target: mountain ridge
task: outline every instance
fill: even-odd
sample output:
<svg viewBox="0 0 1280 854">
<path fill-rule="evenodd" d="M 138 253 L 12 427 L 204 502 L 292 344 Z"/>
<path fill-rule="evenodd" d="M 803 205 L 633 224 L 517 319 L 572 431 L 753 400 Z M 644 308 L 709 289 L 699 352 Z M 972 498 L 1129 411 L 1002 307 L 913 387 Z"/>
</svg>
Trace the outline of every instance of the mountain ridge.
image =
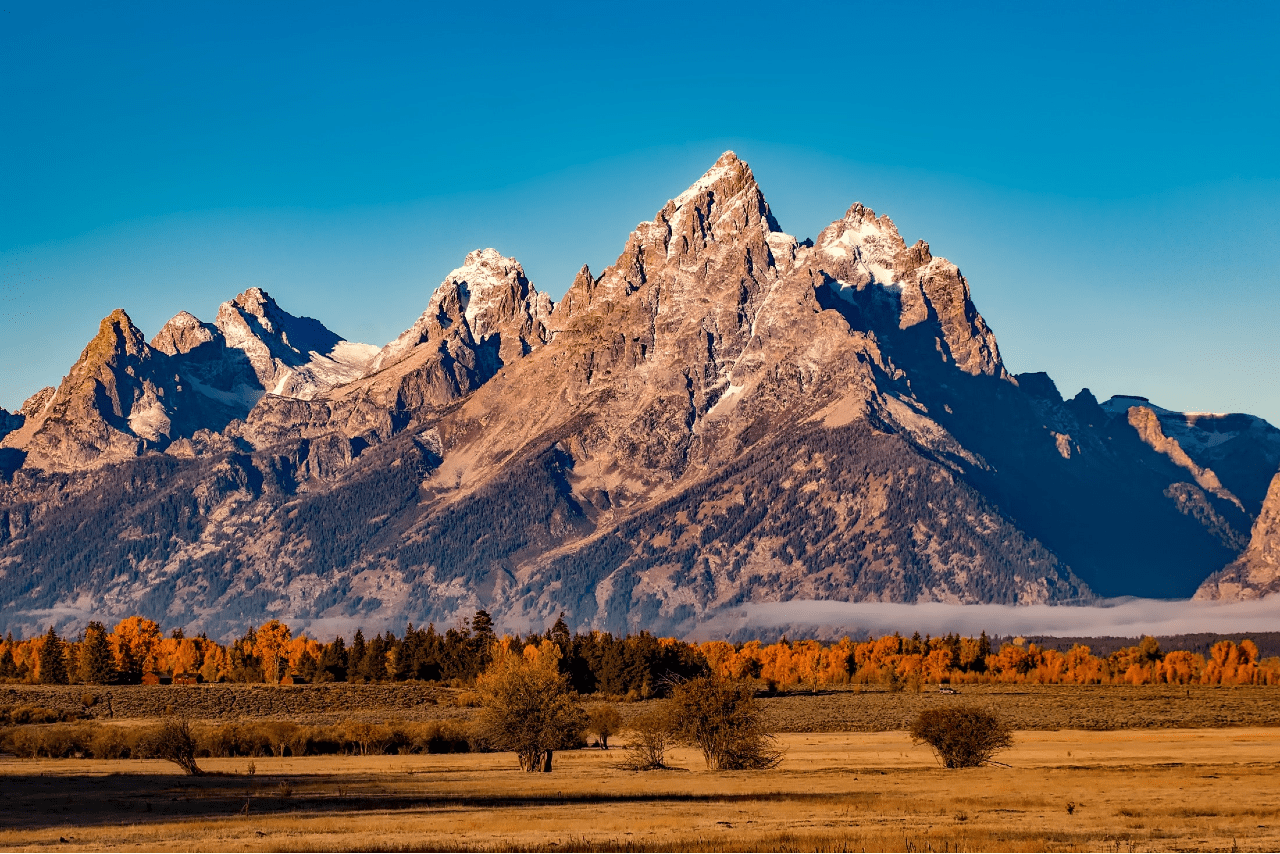
<svg viewBox="0 0 1280 854">
<path fill-rule="evenodd" d="M 0 598 L 14 614 L 69 607 L 138 611 L 195 629 L 219 630 L 269 614 L 300 623 L 368 614 L 441 623 L 484 606 L 514 626 L 537 625 L 564 609 L 577 627 L 682 631 L 742 602 L 826 598 L 866 601 L 1069 602 L 1127 593 L 1187 596 L 1244 550 L 1266 496 L 1257 483 L 1280 469 L 1280 433 L 1260 419 L 1181 417 L 1133 398 L 1100 404 L 1087 390 L 1065 401 L 1046 374 L 1011 374 L 960 270 L 920 241 L 908 246 L 890 220 L 857 203 L 810 242 L 783 233 L 747 164 L 728 151 L 700 179 L 629 233 L 619 257 L 596 277 L 585 265 L 558 304 L 532 286 L 518 262 L 491 249 L 473 251 L 432 293 L 420 318 L 383 348 L 349 344 L 316 322 L 290 316 L 258 288 L 223 304 L 212 325 L 180 312 L 148 344 L 114 320 L 123 351 L 80 369 L 123 402 L 107 407 L 82 384 L 34 396 L 0 466 Z M 80 400 L 79 430 L 32 444 L 56 400 Z M 68 519 L 92 519 L 97 532 L 82 550 L 60 544 Z M 114 430 L 107 451 L 83 453 L 101 423 Z M 135 406 L 149 439 L 128 428 Z"/>
</svg>

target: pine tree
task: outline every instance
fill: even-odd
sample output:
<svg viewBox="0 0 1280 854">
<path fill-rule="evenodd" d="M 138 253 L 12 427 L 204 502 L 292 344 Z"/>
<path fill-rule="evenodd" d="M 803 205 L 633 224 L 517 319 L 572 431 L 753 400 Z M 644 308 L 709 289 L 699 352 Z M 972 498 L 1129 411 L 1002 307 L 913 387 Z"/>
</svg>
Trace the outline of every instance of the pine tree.
<svg viewBox="0 0 1280 854">
<path fill-rule="evenodd" d="M 44 684 L 68 684 L 68 676 L 64 652 L 65 644 L 50 625 L 39 654 L 40 682 Z"/>
<path fill-rule="evenodd" d="M 18 669 L 12 653 L 11 644 L 7 644 L 0 656 L 0 680 L 8 681 L 16 678 L 18 674 Z"/>
<path fill-rule="evenodd" d="M 115 660 L 103 624 L 94 620 L 88 624 L 80 650 L 80 666 L 81 678 L 88 683 L 99 684 L 108 684 L 114 681 L 116 677 Z"/>
<path fill-rule="evenodd" d="M 351 646 L 348 652 L 347 663 L 347 681 L 353 682 L 358 680 L 362 664 L 366 656 L 366 644 L 362 629 L 357 629 Z"/>
<path fill-rule="evenodd" d="M 548 633 L 548 639 L 554 642 L 560 648 L 562 655 L 568 652 L 571 641 L 571 634 L 568 626 L 564 619 L 565 613 L 561 611 L 557 620 Z"/>
<path fill-rule="evenodd" d="M 491 615 L 486 611 L 482 609 L 477 611 L 472 622 L 472 629 L 475 636 L 479 638 L 483 638 L 487 641 L 495 638 L 494 624 Z"/>
</svg>

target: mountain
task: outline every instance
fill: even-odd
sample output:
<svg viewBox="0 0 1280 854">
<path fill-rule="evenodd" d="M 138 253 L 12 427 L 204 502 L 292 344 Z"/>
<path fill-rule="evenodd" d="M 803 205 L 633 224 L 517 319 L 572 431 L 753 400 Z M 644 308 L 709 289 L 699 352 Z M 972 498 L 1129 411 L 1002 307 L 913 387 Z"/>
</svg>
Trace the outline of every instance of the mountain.
<svg viewBox="0 0 1280 854">
<path fill-rule="evenodd" d="M 1277 470 L 1276 430 L 1258 418 L 1171 413 L 1134 397 L 1099 403 L 1087 389 L 1067 401 L 1044 373 L 1011 374 L 960 270 L 921 241 L 908 246 L 890 220 L 857 203 L 811 241 L 783 233 L 748 165 L 728 152 L 699 180 L 630 233 L 616 262 L 597 275 L 584 266 L 558 305 L 533 286 L 519 263 L 492 249 L 474 251 L 426 299 L 423 315 L 383 349 L 349 344 L 313 321 L 291 317 L 256 288 L 223 305 L 213 325 L 180 313 L 147 345 L 121 312 L 112 316 L 67 380 L 3 440 L 11 461 L 0 466 L 0 603 L 12 624 L 139 612 L 188 629 L 230 634 L 273 615 L 300 626 L 449 622 L 485 606 L 508 628 L 541 627 L 563 610 L 576 628 L 681 632 L 742 602 L 796 599 L 1031 603 L 1091 601 L 1096 595 L 1190 596 L 1208 576 L 1238 558 L 1263 515 L 1261 479 Z M 52 420 L 48 412 L 72 396 L 83 403 Z"/>
<path fill-rule="evenodd" d="M 265 394 L 304 399 L 334 385 L 356 378 L 378 349 L 347 342 L 315 320 L 288 315 L 262 289 L 254 288 L 221 305 L 215 324 L 206 324 L 184 311 L 167 322 L 149 345 L 124 310 L 116 310 L 101 322 L 99 331 L 58 387 L 41 390 L 22 407 L 23 423 L 4 437 L 3 447 L 20 451 L 27 465 L 46 470 L 73 471 L 137 458 L 143 452 L 168 449 L 173 442 L 223 430 L 235 419 L 243 419 Z"/>
</svg>

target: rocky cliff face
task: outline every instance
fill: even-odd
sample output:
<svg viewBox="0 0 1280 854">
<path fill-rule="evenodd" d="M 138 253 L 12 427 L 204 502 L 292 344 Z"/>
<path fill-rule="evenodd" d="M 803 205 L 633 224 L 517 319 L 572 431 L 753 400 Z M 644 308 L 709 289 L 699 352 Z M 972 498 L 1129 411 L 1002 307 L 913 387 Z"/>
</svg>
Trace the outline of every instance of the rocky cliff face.
<svg viewBox="0 0 1280 854">
<path fill-rule="evenodd" d="M 1210 576 L 1196 592 L 1195 598 L 1209 600 L 1254 599 L 1280 592 L 1280 473 L 1273 478 L 1254 525 L 1247 549 L 1239 558 L 1220 572 Z"/>
<path fill-rule="evenodd" d="M 30 409 L 23 427 L 4 438 L 5 447 L 22 448 L 30 465 L 55 469 L 76 469 L 134 458 L 144 449 L 163 445 L 170 433 L 173 414 L 183 396 L 179 386 L 123 310 L 117 310 L 102 321 L 99 331 L 53 395 L 40 394 L 23 406 Z"/>
<path fill-rule="evenodd" d="M 106 614 L 140 611 L 173 624 L 222 633 L 272 614 L 296 624 L 441 622 L 484 606 L 510 627 L 540 626 L 564 609 L 578 627 L 678 632 L 742 601 L 793 599 L 1037 603 L 1087 600 L 1097 593 L 1188 597 L 1208 574 L 1236 558 L 1260 505 L 1252 462 L 1269 459 L 1272 428 L 1264 422 L 1178 418 L 1157 408 L 1100 403 L 1086 390 L 1066 401 L 1045 374 L 1010 374 L 959 270 L 920 241 L 908 247 L 890 220 L 858 204 L 810 242 L 783 233 L 748 165 L 730 153 L 629 235 L 618 259 L 597 276 L 584 266 L 558 305 L 531 285 L 519 263 L 491 249 L 475 251 L 432 292 L 421 317 L 381 351 L 344 342 L 314 321 L 291 317 L 255 288 L 224 304 L 212 325 L 180 313 L 147 346 L 131 324 L 108 323 L 62 387 L 23 406 L 24 425 L 4 440 L 27 464 L 0 463 L 0 600 L 9 614 L 75 607 Z M 90 518 L 95 538 L 76 538 L 66 525 Z"/>
</svg>

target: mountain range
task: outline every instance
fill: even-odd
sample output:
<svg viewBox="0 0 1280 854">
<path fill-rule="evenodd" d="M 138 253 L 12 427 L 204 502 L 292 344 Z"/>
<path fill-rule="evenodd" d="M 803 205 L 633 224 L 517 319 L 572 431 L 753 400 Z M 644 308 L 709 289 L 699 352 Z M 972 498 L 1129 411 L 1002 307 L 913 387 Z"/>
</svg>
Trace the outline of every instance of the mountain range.
<svg viewBox="0 0 1280 854">
<path fill-rule="evenodd" d="M 211 324 L 182 311 L 148 342 L 122 309 L 109 314 L 59 386 L 38 391 L 15 414 L 0 410 L 0 617 L 18 631 L 135 613 L 190 630 L 226 635 L 273 616 L 297 626 L 453 622 L 483 606 L 506 628 L 544 627 L 563 610 L 572 627 L 684 634 L 722 610 L 747 602 L 810 599 L 899 602 L 1076 603 L 1114 596 L 1252 598 L 1280 590 L 1280 430 L 1254 416 L 1170 412 L 1137 395 L 1099 401 L 1086 389 L 1066 400 L 1045 373 L 1010 373 L 959 269 L 920 241 L 908 247 L 891 220 L 857 204 L 810 241 L 783 233 L 748 165 L 730 153 L 629 235 L 616 262 L 597 275 L 584 266 L 558 304 L 534 287 L 517 261 L 491 249 L 473 251 L 427 298 L 424 314 L 384 348 L 348 342 L 316 320 L 289 314 L 258 287 L 223 303 Z"/>
</svg>

